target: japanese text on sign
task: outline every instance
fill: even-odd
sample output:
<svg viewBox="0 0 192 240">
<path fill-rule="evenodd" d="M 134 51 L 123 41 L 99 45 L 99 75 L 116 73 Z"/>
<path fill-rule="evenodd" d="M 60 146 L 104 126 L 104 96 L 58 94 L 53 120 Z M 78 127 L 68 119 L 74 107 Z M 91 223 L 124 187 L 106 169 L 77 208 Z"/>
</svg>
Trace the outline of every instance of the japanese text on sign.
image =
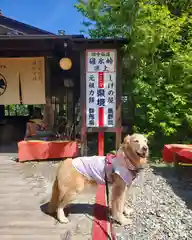
<svg viewBox="0 0 192 240">
<path fill-rule="evenodd" d="M 33 78 L 32 76 L 33 81 L 41 81 L 42 79 L 43 74 L 42 69 L 43 71 L 42 66 L 42 61 L 40 60 L 34 60 L 32 63 L 32 72 Z"/>
<path fill-rule="evenodd" d="M 106 125 L 110 127 L 114 127 L 115 126 L 116 106 L 116 73 L 106 73 L 105 76 L 106 94 L 106 98 L 105 96 L 106 102 L 105 117 L 105 121 L 104 121 Z"/>
<path fill-rule="evenodd" d="M 116 121 L 115 122 L 116 114 L 116 50 L 88 50 L 87 53 L 86 64 L 87 68 L 86 77 L 86 103 L 87 111 L 86 123 L 87 127 L 99 127 L 100 125 L 98 121 L 102 117 L 105 127 L 115 127 Z M 105 114 L 101 114 L 101 111 L 97 111 L 103 109 L 104 113 Z"/>
<path fill-rule="evenodd" d="M 97 74 L 91 73 L 86 75 L 87 77 L 86 81 L 87 83 L 87 95 L 86 93 L 87 101 L 87 125 L 90 126 L 96 126 L 97 115 L 96 102 L 96 94 L 97 94 L 96 90 L 97 78 Z"/>
<path fill-rule="evenodd" d="M 100 51 L 102 52 L 96 51 L 89 51 L 87 54 L 87 72 L 114 72 L 115 70 L 115 66 L 116 62 L 115 57 L 115 51 L 111 50 L 113 51 Z"/>
</svg>

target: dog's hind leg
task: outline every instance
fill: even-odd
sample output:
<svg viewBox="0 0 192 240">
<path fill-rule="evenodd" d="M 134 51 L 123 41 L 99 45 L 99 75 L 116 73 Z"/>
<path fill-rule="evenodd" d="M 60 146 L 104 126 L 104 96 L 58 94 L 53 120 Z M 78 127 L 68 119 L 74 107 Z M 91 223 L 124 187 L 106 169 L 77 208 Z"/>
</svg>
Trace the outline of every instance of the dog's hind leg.
<svg viewBox="0 0 192 240">
<path fill-rule="evenodd" d="M 85 178 L 81 176 L 73 180 L 70 186 L 68 184 L 67 188 L 66 186 L 62 186 L 60 190 L 59 202 L 57 210 L 57 216 L 58 220 L 62 223 L 68 223 L 69 221 L 67 217 L 66 217 L 64 212 L 64 208 L 68 205 L 73 201 L 74 201 L 76 197 L 79 193 L 83 191 L 85 184 L 84 179 Z"/>
<path fill-rule="evenodd" d="M 57 207 L 59 199 L 59 194 L 58 183 L 57 178 L 54 182 L 52 189 L 52 194 L 50 202 L 49 201 L 47 212 L 50 214 L 52 214 L 56 212 Z"/>
<path fill-rule="evenodd" d="M 64 208 L 68 205 L 74 200 L 75 200 L 76 196 L 77 196 L 77 192 L 75 192 L 67 191 L 64 196 L 60 198 L 57 210 L 57 219 L 58 219 L 60 223 L 68 223 L 69 221 L 69 220 L 66 216 L 64 212 Z"/>
</svg>

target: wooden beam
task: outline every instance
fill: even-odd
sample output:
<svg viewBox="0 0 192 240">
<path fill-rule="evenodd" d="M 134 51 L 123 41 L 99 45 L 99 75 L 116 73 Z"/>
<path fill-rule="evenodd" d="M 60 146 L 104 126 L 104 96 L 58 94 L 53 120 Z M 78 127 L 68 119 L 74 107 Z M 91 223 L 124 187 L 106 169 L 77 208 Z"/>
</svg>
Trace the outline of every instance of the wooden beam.
<svg viewBox="0 0 192 240">
<path fill-rule="evenodd" d="M 116 43 L 104 42 L 102 43 L 101 41 L 95 42 L 84 42 L 76 41 L 74 40 L 72 45 L 72 49 L 75 50 L 80 50 L 78 51 L 89 49 L 100 49 L 98 50 L 105 49 L 116 49 L 118 52 L 118 48 L 119 50 L 121 46 L 122 45 L 117 42 Z"/>
<path fill-rule="evenodd" d="M 41 51 L 48 50 L 52 50 L 54 47 L 54 42 L 51 40 L 43 41 L 45 40 L 37 40 L 39 41 L 31 40 L 1 40 L 0 43 L 0 51 L 11 50 L 37 50 Z"/>
<path fill-rule="evenodd" d="M 35 50 L 37 51 L 25 50 L 26 51 L 20 50 L 3 50 L 5 51 L 0 50 L 0 57 L 37 57 L 46 56 L 50 56 L 54 53 L 51 51 L 41 51 Z"/>
<path fill-rule="evenodd" d="M 88 127 L 90 128 L 86 128 L 86 132 L 88 133 L 103 132 L 109 132 L 113 133 L 121 131 L 124 132 L 125 132 L 127 131 L 121 128 L 122 127 L 118 128 L 120 127 L 116 128 L 110 127 L 111 128 L 106 127 L 102 127 L 94 128 Z"/>
</svg>

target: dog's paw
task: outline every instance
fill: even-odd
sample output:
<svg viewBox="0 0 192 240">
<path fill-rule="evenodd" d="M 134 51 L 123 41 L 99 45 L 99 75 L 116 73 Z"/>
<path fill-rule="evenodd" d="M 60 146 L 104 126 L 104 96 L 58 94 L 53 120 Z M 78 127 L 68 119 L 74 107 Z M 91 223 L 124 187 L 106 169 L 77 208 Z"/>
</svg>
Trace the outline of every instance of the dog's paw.
<svg viewBox="0 0 192 240">
<path fill-rule="evenodd" d="M 69 219 L 68 218 L 64 216 L 65 217 L 62 217 L 58 218 L 58 220 L 60 223 L 65 224 L 69 223 Z"/>
<path fill-rule="evenodd" d="M 134 211 L 133 208 L 125 207 L 124 208 L 123 214 L 126 216 L 127 216 L 131 215 Z"/>
<path fill-rule="evenodd" d="M 126 225 L 131 225 L 132 224 L 132 220 L 127 218 L 123 215 L 119 215 L 121 216 L 112 217 L 112 219 L 121 225 L 125 226 Z"/>
<path fill-rule="evenodd" d="M 69 223 L 69 219 L 64 215 L 64 213 L 63 209 L 58 209 L 57 212 L 57 218 L 60 223 L 66 223 L 64 224 Z"/>
</svg>

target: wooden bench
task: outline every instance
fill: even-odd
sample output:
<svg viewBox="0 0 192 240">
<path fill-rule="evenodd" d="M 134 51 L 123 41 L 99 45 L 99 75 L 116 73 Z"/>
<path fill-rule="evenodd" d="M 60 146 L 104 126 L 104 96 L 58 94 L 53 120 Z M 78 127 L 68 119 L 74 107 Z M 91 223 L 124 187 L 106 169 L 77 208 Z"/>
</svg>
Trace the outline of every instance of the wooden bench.
<svg viewBox="0 0 192 240">
<path fill-rule="evenodd" d="M 79 143 L 76 141 L 47 141 L 32 140 L 28 141 L 22 141 L 18 143 L 18 156 L 19 162 L 29 161 L 38 160 L 58 159 L 69 158 L 73 158 L 79 156 L 80 153 L 79 148 Z"/>
<path fill-rule="evenodd" d="M 181 178 L 180 179 L 184 176 L 190 175 L 188 176 L 191 177 L 192 177 L 192 154 L 192 145 L 178 144 L 168 144 L 170 145 L 165 145 L 163 151 L 163 160 L 167 163 L 173 163 L 175 167 L 177 177 Z"/>
</svg>

